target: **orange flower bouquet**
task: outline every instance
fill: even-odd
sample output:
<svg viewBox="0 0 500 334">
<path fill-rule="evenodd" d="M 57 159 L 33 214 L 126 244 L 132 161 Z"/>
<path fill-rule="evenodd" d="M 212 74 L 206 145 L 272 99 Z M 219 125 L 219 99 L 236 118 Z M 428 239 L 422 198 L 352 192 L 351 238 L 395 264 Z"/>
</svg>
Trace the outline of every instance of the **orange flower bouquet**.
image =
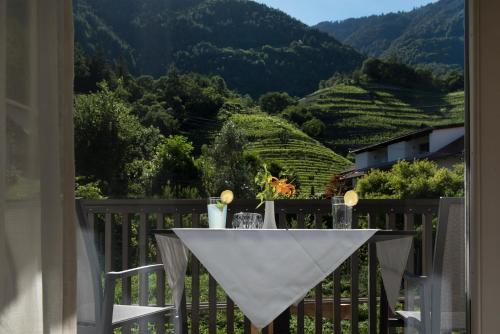
<svg viewBox="0 0 500 334">
<path fill-rule="evenodd" d="M 265 163 L 262 170 L 257 173 L 255 180 L 256 184 L 261 188 L 261 192 L 257 193 L 257 197 L 260 201 L 259 208 L 265 201 L 273 201 L 279 199 L 286 199 L 293 198 L 296 194 L 296 190 L 295 186 L 288 180 L 285 173 L 280 173 L 279 178 L 272 176 L 270 172 L 267 168 Z"/>
</svg>

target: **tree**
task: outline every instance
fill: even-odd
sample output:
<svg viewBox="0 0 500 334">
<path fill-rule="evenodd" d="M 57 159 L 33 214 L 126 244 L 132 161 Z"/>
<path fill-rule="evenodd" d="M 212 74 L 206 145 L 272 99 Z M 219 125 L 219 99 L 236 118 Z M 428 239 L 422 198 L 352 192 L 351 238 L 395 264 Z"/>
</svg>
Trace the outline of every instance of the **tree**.
<svg viewBox="0 0 500 334">
<path fill-rule="evenodd" d="M 458 165 L 452 170 L 445 168 L 441 168 L 434 162 L 426 160 L 416 160 L 412 162 L 406 161 L 401 161 L 397 163 L 388 171 L 384 171 L 375 169 L 371 171 L 357 182 L 356 191 L 364 198 L 384 198 L 407 199 L 438 198 L 442 196 L 451 197 L 464 195 L 464 184 L 463 165 Z"/>
<path fill-rule="evenodd" d="M 218 194 L 225 189 L 229 189 L 233 191 L 238 198 L 254 198 L 256 191 L 254 183 L 254 179 L 257 169 L 260 164 L 257 157 L 253 155 L 245 153 L 244 149 L 247 143 L 247 139 L 245 134 L 242 130 L 238 129 L 232 121 L 228 121 L 224 125 L 214 141 L 212 147 L 204 147 L 202 156 L 199 163 L 202 170 L 203 178 L 207 193 L 210 195 Z"/>
<path fill-rule="evenodd" d="M 320 120 L 316 118 L 313 118 L 303 123 L 302 128 L 303 131 L 310 136 L 314 137 L 318 137 L 322 135 L 326 128 L 325 124 Z"/>
<path fill-rule="evenodd" d="M 100 181 L 102 185 L 102 190 L 105 195 L 122 196 L 129 195 L 130 187 L 139 180 L 146 171 L 152 168 L 149 163 L 154 157 L 156 148 L 161 142 L 163 138 L 157 129 L 143 127 L 140 123 L 138 118 L 131 113 L 131 108 L 111 91 L 106 84 L 100 84 L 97 93 L 76 96 L 74 105 L 75 143 L 75 153 L 77 174 L 95 182 Z"/>
<path fill-rule="evenodd" d="M 340 196 L 344 194 L 347 190 L 345 183 L 346 182 L 339 177 L 340 176 L 334 175 L 332 176 L 331 176 L 325 188 L 324 194 L 325 198 L 330 199 L 334 197 L 335 196 Z"/>
<path fill-rule="evenodd" d="M 155 194 L 159 195 L 165 193 L 166 187 L 168 187 L 168 192 L 176 198 L 181 198 L 183 193 L 183 189 L 198 185 L 199 181 L 198 171 L 193 156 L 193 144 L 184 136 L 177 135 L 175 136 L 169 136 L 159 148 L 157 157 L 158 161 L 158 170 L 155 176 L 153 190 Z"/>
<path fill-rule="evenodd" d="M 284 110 L 289 106 L 297 104 L 297 100 L 284 92 L 270 92 L 261 96 L 259 100 L 259 104 L 262 110 L 263 111 L 269 114 L 276 114 Z"/>
</svg>

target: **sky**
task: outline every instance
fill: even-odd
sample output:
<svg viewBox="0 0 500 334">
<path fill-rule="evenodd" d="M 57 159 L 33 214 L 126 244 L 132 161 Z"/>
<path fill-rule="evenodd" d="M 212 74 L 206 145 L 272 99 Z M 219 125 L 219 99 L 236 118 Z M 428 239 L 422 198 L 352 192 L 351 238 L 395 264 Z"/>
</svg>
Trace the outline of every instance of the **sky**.
<svg viewBox="0 0 500 334">
<path fill-rule="evenodd" d="M 387 13 L 397 11 L 408 11 L 426 4 L 437 1 L 435 0 L 253 0 L 265 4 L 271 7 L 279 9 L 309 25 L 313 25 L 323 21 L 332 21 L 343 20 L 349 18 L 366 16 L 376 14 Z"/>
</svg>

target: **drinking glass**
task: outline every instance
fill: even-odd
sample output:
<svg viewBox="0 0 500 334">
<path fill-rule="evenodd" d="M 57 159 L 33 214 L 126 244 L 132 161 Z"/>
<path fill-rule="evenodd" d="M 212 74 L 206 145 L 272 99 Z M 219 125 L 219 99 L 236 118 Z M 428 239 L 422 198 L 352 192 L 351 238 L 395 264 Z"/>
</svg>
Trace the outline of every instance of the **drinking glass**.
<svg viewBox="0 0 500 334">
<path fill-rule="evenodd" d="M 261 229 L 263 226 L 263 219 L 261 214 L 255 213 L 239 212 L 241 213 L 236 213 L 233 218 L 232 224 L 233 228 L 238 229 Z"/>
<path fill-rule="evenodd" d="M 332 209 L 333 225 L 333 229 L 350 229 L 352 225 L 352 207 L 345 205 L 343 196 L 336 196 L 332 198 Z"/>
<path fill-rule="evenodd" d="M 207 208 L 208 212 L 208 218 L 209 228 L 214 229 L 224 229 L 226 226 L 227 209 L 227 205 L 221 202 L 221 197 L 210 197 L 208 200 L 208 204 Z"/>
</svg>

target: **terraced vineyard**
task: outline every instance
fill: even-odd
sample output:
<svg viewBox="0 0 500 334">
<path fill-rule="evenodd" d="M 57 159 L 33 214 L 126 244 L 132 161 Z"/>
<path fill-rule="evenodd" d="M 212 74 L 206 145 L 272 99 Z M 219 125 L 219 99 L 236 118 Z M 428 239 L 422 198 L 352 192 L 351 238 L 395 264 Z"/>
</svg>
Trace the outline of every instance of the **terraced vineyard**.
<svg viewBox="0 0 500 334">
<path fill-rule="evenodd" d="M 274 161 L 295 171 L 299 176 L 302 187 L 302 191 L 309 193 L 312 186 L 316 192 L 322 192 L 326 183 L 331 175 L 344 170 L 352 164 L 349 161 L 310 137 L 288 122 L 278 117 L 270 116 L 264 113 L 259 113 L 255 114 L 238 114 L 231 117 L 232 121 L 241 128 L 244 129 L 249 138 L 250 142 L 248 150 L 257 154 L 265 161 Z"/>
<path fill-rule="evenodd" d="M 325 123 L 326 130 L 321 138 L 315 138 L 335 151 L 345 155 L 349 150 L 381 141 L 415 130 L 424 125 L 434 125 L 460 122 L 464 121 L 464 92 L 446 94 L 437 92 L 422 92 L 404 89 L 371 85 L 362 87 L 358 86 L 339 85 L 317 91 L 301 100 L 301 104 L 307 107 L 314 115 Z"/>
</svg>

